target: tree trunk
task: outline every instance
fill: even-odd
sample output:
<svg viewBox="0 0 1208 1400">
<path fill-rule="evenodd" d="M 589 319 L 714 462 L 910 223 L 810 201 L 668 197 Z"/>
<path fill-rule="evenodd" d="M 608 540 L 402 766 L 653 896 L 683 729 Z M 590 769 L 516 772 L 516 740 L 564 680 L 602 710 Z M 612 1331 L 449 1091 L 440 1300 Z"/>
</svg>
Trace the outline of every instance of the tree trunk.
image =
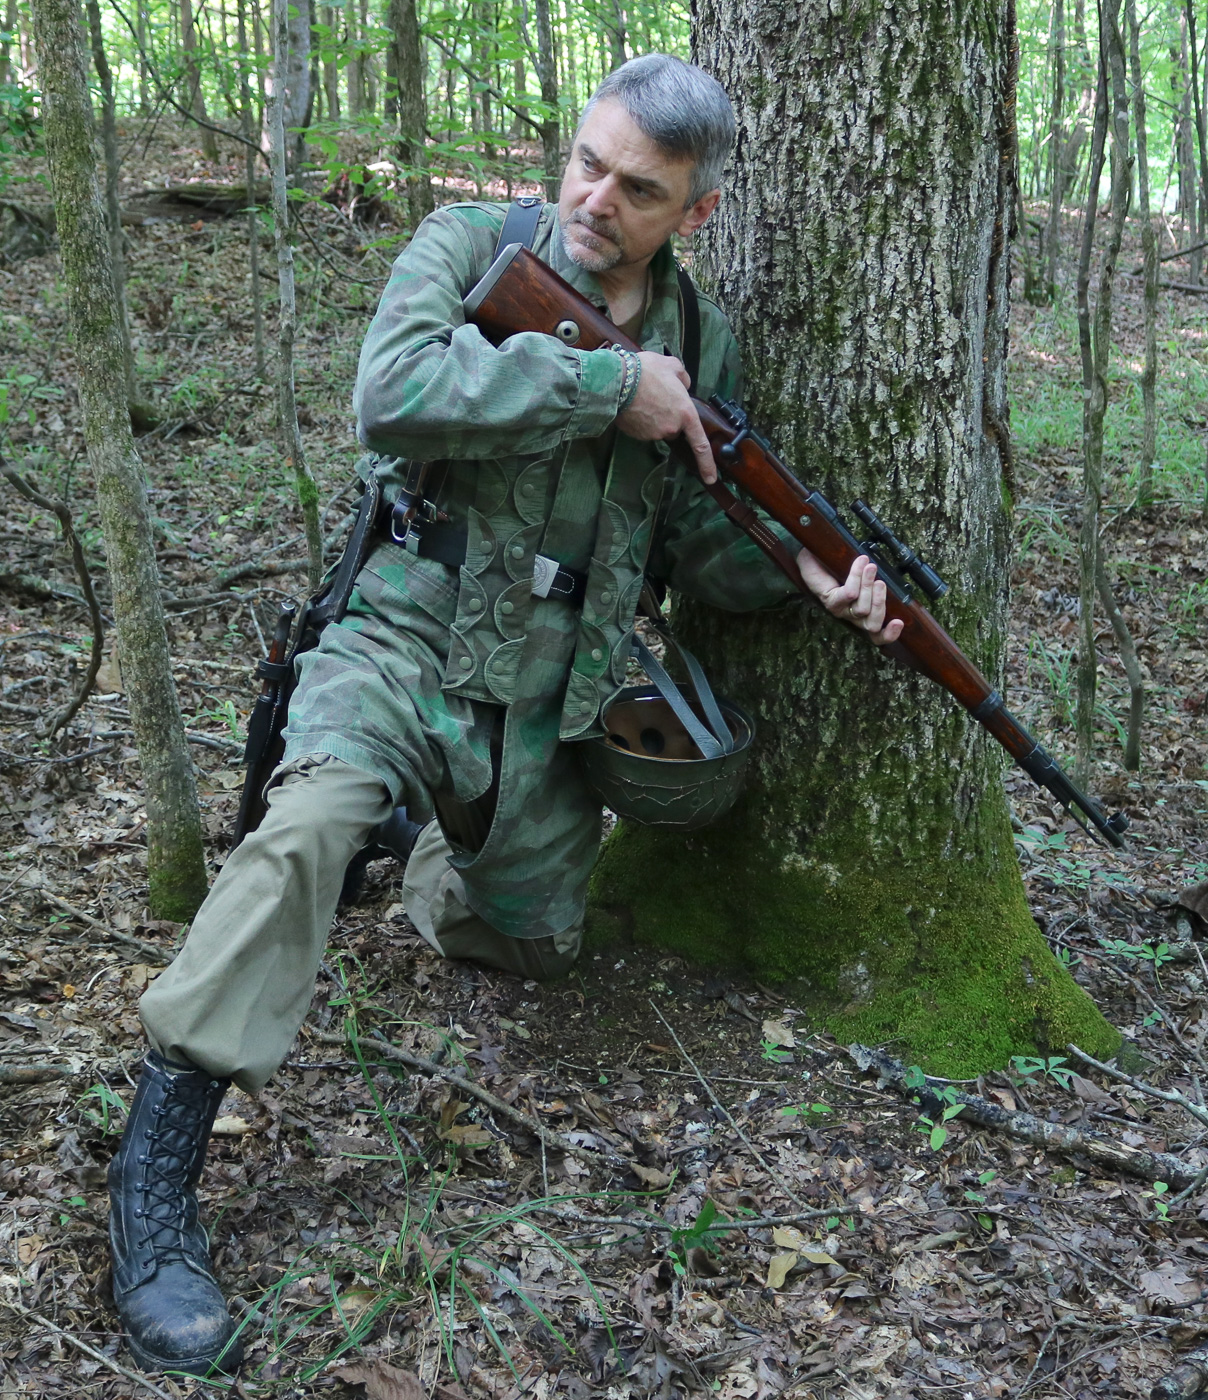
<svg viewBox="0 0 1208 1400">
<path fill-rule="evenodd" d="M 183 920 L 191 917 L 206 893 L 206 877 L 196 788 L 174 685 L 142 468 L 131 435 L 117 307 L 109 265 L 107 237 L 98 184 L 78 6 L 73 0 L 36 0 L 32 7 L 46 138 L 88 454 L 95 475 L 108 562 L 119 650 L 143 777 L 147 808 L 149 904 L 156 917 Z"/>
<path fill-rule="evenodd" d="M 339 71 L 336 60 L 334 46 L 336 42 L 336 12 L 333 6 L 328 5 L 324 9 L 324 20 L 327 31 L 325 53 L 322 68 L 327 120 L 338 121 L 341 115 L 341 108 L 339 88 Z"/>
<path fill-rule="evenodd" d="M 181 43 L 184 54 L 186 95 L 184 104 L 199 123 L 200 141 L 204 155 L 210 160 L 218 160 L 217 138 L 213 130 L 202 124 L 208 120 L 200 79 L 200 66 L 197 59 L 197 42 L 191 0 L 180 0 Z"/>
<path fill-rule="evenodd" d="M 1053 92 L 1050 115 L 1049 157 L 1050 161 L 1050 200 L 1045 243 L 1045 255 L 1048 265 L 1047 292 L 1050 302 L 1057 297 L 1057 276 L 1059 256 L 1061 210 L 1066 181 L 1064 158 L 1065 54 L 1064 0 L 1053 0 L 1051 27 L 1051 65 Z"/>
<path fill-rule="evenodd" d="M 559 197 L 562 164 L 561 155 L 558 97 L 557 65 L 550 14 L 550 0 L 534 0 L 538 47 L 536 64 L 542 104 L 544 109 L 540 128 L 543 151 L 544 187 L 546 200 L 555 204 Z"/>
<path fill-rule="evenodd" d="M 286 466 L 292 470 L 303 515 L 308 555 L 308 579 L 311 589 L 317 588 L 322 574 L 322 544 L 319 519 L 317 486 L 305 458 L 296 405 L 293 354 L 296 325 L 295 275 L 290 231 L 286 171 L 285 90 L 276 82 L 268 108 L 268 127 L 273 199 L 274 233 L 279 275 L 278 388 L 279 423 Z M 292 0 L 274 0 L 273 13 L 274 66 L 277 72 L 285 72 L 285 57 L 290 40 L 289 10 Z"/>
<path fill-rule="evenodd" d="M 415 0 L 389 0 L 389 26 L 392 32 L 398 88 L 397 95 L 398 127 L 397 158 L 405 171 L 409 226 L 413 231 L 436 206 L 427 166 L 426 144 L 427 114 L 425 91 L 425 65 Z"/>
<path fill-rule="evenodd" d="M 248 203 L 247 219 L 250 275 L 250 297 L 253 320 L 253 339 L 256 375 L 263 380 L 266 375 L 266 363 L 263 306 L 259 261 L 260 248 L 259 231 L 259 212 L 256 206 L 256 153 L 250 143 L 256 120 L 246 62 L 240 63 L 241 130 L 248 144 L 244 146 L 245 163 L 245 179 Z M 237 0 L 237 20 L 241 58 L 245 60 L 248 53 L 247 43 L 246 0 Z"/>
<path fill-rule="evenodd" d="M 1129 107 L 1123 42 L 1119 26 L 1120 0 L 1103 0 L 1100 16 L 1101 69 L 1098 84 L 1086 215 L 1084 220 L 1077 293 L 1079 336 L 1083 376 L 1083 495 L 1079 545 L 1080 608 L 1076 714 L 1077 780 L 1087 786 L 1094 757 L 1094 724 L 1098 663 L 1095 635 L 1095 607 L 1099 589 L 1103 450 L 1115 272 L 1126 220 L 1131 184 L 1131 158 L 1129 154 Z M 1101 262 L 1093 320 L 1089 302 L 1090 268 L 1097 214 L 1097 197 L 1106 136 L 1111 131 L 1111 229 Z"/>
<path fill-rule="evenodd" d="M 102 97 L 102 142 L 106 167 L 105 198 L 111 269 L 117 311 L 118 327 L 122 343 L 127 402 L 132 405 L 136 398 L 132 347 L 130 340 L 125 287 L 125 260 L 119 189 L 120 163 L 117 141 L 114 94 L 111 74 L 104 50 L 101 17 L 97 0 L 87 0 L 86 6 L 94 67 Z"/>
<path fill-rule="evenodd" d="M 733 180 L 696 265 L 731 316 L 748 370 L 753 417 L 798 475 L 844 508 L 859 495 L 941 568 L 954 589 L 939 609 L 944 623 L 983 669 L 1001 674 L 1007 600 L 1009 446 L 1006 429 L 1007 238 L 1013 198 L 1015 32 L 1009 0 L 963 0 L 928 8 L 804 0 L 789 25 L 777 0 L 700 0 L 696 57 L 722 80 L 736 106 L 739 136 Z M 720 690 L 757 714 L 761 734 L 746 794 L 730 817 L 690 837 L 622 824 L 604 852 L 592 886 L 597 927 L 700 959 L 741 965 L 763 978 L 797 978 L 791 993 L 842 1040 L 900 1038 L 921 1063 L 964 1077 L 1040 1045 L 1059 1049 L 1076 1031 L 1111 1049 L 1120 1039 L 1048 950 L 1027 908 L 1001 787 L 1001 754 L 943 691 L 891 665 L 814 608 L 736 617 L 682 602 L 675 617 L 689 645 L 707 658 Z"/>
<path fill-rule="evenodd" d="M 1133 93 L 1134 122 L 1136 133 L 1139 202 L 1142 221 L 1145 359 L 1141 379 L 1143 406 L 1143 434 L 1141 458 L 1138 468 L 1135 501 L 1138 509 L 1146 509 L 1152 502 L 1152 483 L 1156 454 L 1157 301 L 1159 275 L 1158 236 L 1150 205 L 1146 102 L 1140 52 L 1140 26 L 1136 14 L 1135 0 L 1127 0 L 1127 14 L 1130 37 L 1130 65 Z"/>
<path fill-rule="evenodd" d="M 1200 242 L 1195 147 L 1191 110 L 1192 98 L 1187 36 L 1187 16 L 1184 10 L 1180 24 L 1180 46 L 1171 50 L 1171 85 L 1177 111 L 1177 134 L 1179 190 L 1179 208 L 1186 222 L 1187 246 L 1194 247 Z M 1190 280 L 1194 283 L 1201 281 L 1202 255 L 1198 249 L 1190 255 Z"/>
</svg>

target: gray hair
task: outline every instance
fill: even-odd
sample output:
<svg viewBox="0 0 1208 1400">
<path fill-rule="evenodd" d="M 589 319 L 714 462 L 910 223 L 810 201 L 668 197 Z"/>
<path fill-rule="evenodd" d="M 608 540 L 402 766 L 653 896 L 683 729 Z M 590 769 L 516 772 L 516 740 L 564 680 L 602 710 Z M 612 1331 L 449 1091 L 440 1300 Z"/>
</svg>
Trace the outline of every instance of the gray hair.
<svg viewBox="0 0 1208 1400">
<path fill-rule="evenodd" d="M 686 208 L 717 187 L 736 135 L 732 106 L 721 84 L 701 69 L 669 54 L 654 53 L 631 59 L 606 77 L 586 104 L 579 126 L 598 102 L 606 98 L 618 101 L 643 133 L 671 158 L 693 160 L 694 166 Z"/>
</svg>

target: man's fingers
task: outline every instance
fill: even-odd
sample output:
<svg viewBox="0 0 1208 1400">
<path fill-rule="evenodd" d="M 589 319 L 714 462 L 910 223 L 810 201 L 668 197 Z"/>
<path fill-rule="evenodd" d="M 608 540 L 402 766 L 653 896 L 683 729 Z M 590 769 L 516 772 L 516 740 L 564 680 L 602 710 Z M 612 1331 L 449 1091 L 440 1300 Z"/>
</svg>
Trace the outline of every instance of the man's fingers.
<svg viewBox="0 0 1208 1400">
<path fill-rule="evenodd" d="M 685 421 L 684 431 L 695 456 L 700 476 L 707 485 L 717 481 L 718 473 L 709 442 L 700 425 L 700 420 L 694 409 L 689 406 L 689 420 Z"/>
</svg>

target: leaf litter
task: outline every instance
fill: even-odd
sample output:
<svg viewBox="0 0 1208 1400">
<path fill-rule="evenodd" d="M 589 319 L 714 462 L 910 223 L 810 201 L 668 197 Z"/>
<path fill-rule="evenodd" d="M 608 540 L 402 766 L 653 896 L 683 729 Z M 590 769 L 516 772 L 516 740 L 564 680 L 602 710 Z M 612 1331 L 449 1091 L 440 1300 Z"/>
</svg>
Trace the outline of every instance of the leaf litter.
<svg viewBox="0 0 1208 1400">
<path fill-rule="evenodd" d="M 307 1022 L 290 1059 L 260 1099 L 228 1094 L 200 1187 L 218 1274 L 246 1328 L 249 1360 L 233 1394 L 370 1397 L 674 1397 L 1141 1396 L 1207 1333 L 1208 1202 L 1054 1157 L 951 1118 L 942 1140 L 778 995 L 638 950 L 589 956 L 566 982 L 547 988 L 437 959 L 402 917 L 395 869 L 372 866 L 363 903 L 339 915 Z M 86 615 L 52 521 L 11 496 L 0 540 L 0 987 L 0 1067 L 57 1065 L 67 1077 L 0 1089 L 0 1252 L 3 1395 L 137 1396 L 108 1296 L 104 1180 L 143 1054 L 136 1002 L 184 931 L 146 916 L 143 806 L 119 664 L 53 747 L 36 736 L 39 717 L 68 698 L 89 646 Z M 143 443 L 180 690 L 199 773 L 209 853 L 217 866 L 237 803 L 238 758 L 260 646 L 281 596 L 302 591 L 300 530 L 273 444 L 272 393 L 253 376 L 241 225 L 152 223 L 131 231 L 131 303 L 136 342 L 169 420 Z M 1019 775 L 1007 776 L 1032 909 L 1053 948 L 1126 1036 L 1134 1076 L 1199 1100 L 1208 1014 L 1194 903 L 1176 906 L 1178 892 L 1208 879 L 1204 526 L 1189 501 L 1167 498 L 1146 513 L 1111 517 L 1107 547 L 1152 689 L 1142 773 L 1123 773 L 1108 716 L 1098 787 L 1133 811 L 1135 834 L 1126 853 L 1101 852 Z M 1026 720 L 1065 748 L 1079 462 L 1065 446 L 1023 446 L 1010 690 Z M 72 508 L 106 607 L 108 595 L 53 256 L 6 271 L 2 342 L 36 377 L 10 422 L 5 452 Z M 1127 1145 L 1208 1165 L 1202 1128 L 1176 1105 L 1067 1062 L 1061 1046 L 964 1087 L 1008 1109 L 1115 1134 Z M 348 393 L 370 302 L 300 245 L 306 436 L 335 532 L 351 501 Z M 1073 342 L 1053 355 L 1037 312 L 1016 307 L 1016 397 L 1043 374 L 1064 386 L 1076 367 Z M 380 280 L 381 258 L 340 208 L 309 205 L 304 216 L 336 264 Z M 181 173 L 232 180 L 164 125 L 148 144 L 138 184 Z M 1139 341 L 1139 292 L 1122 280 L 1119 329 L 1127 358 Z M 1103 665 L 1109 708 L 1120 714 L 1122 677 L 1105 627 Z M 1198 312 L 1164 301 L 1170 336 L 1195 340 Z M 162 1395 L 232 1394 L 231 1387 L 157 1379 Z M 374 1041 L 377 1034 L 428 1068 L 405 1066 Z M 504 1116 L 467 1084 L 515 1110 Z"/>
</svg>

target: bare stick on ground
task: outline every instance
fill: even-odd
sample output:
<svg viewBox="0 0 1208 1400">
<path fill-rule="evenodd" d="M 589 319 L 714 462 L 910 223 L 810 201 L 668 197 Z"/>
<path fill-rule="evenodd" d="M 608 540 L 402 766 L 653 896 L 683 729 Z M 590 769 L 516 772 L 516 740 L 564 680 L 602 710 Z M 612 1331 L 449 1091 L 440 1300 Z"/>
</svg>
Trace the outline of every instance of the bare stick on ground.
<svg viewBox="0 0 1208 1400">
<path fill-rule="evenodd" d="M 1042 1120 L 1031 1114 L 1010 1110 L 974 1095 L 956 1091 L 949 1097 L 964 1107 L 959 1122 L 974 1123 L 1063 1156 L 1084 1157 L 1100 1165 L 1149 1181 L 1163 1181 L 1177 1188 L 1190 1186 L 1199 1174 L 1174 1155 L 1130 1148 L 1098 1133 Z M 907 1084 L 907 1068 L 881 1050 L 853 1043 L 846 1051 L 861 1070 L 876 1072 L 880 1079 L 905 1097 L 916 1096 L 925 1110 L 934 1115 L 941 1103 L 936 1089 L 946 1087 L 944 1081 L 929 1079 L 919 1090 Z"/>
</svg>

